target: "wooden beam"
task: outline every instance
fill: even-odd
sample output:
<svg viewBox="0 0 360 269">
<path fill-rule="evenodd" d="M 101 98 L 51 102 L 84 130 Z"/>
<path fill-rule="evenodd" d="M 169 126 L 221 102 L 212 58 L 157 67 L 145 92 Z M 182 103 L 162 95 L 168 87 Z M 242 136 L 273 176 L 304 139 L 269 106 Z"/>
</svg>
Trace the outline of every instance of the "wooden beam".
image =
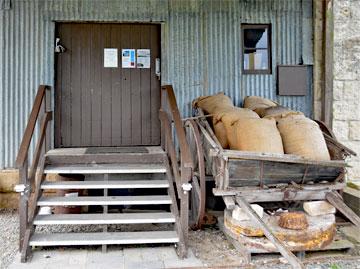
<svg viewBox="0 0 360 269">
<path fill-rule="evenodd" d="M 235 207 L 235 201 L 234 196 L 222 196 L 223 199 L 227 209 L 229 210 L 233 210 Z"/>
<path fill-rule="evenodd" d="M 266 153 L 261 153 L 245 151 L 231 150 L 224 150 L 218 154 L 231 159 L 239 159 L 269 161 L 279 162 L 292 163 L 304 164 L 320 166 L 339 167 L 346 167 L 348 166 L 345 161 L 341 160 L 322 161 L 318 161 L 306 159 L 300 156 L 288 154 Z M 217 154 L 215 151 L 213 154 Z"/>
<path fill-rule="evenodd" d="M 356 225 L 359 230 L 360 228 L 360 217 L 355 214 L 344 202 L 342 199 L 342 197 L 337 192 L 331 191 L 333 192 L 328 192 L 325 197 L 326 197 L 327 201 L 331 204 L 336 208 L 344 215 L 355 225 Z"/>
<path fill-rule="evenodd" d="M 26 262 L 30 255 L 31 251 L 31 247 L 29 246 L 30 238 L 32 234 L 32 228 L 28 228 L 27 230 L 26 228 L 23 244 L 23 246 L 21 250 L 21 262 L 24 263 Z"/>
<path fill-rule="evenodd" d="M 343 183 L 337 183 L 335 184 L 314 184 L 314 186 L 306 185 L 300 185 L 301 189 L 295 187 L 273 188 L 265 189 L 261 189 L 257 187 L 248 187 L 230 188 L 226 190 L 216 189 L 218 188 L 213 189 L 214 196 L 233 196 L 238 195 L 243 197 L 250 203 L 260 202 L 289 201 L 316 200 L 324 200 L 327 192 L 330 192 L 334 190 L 340 190 L 344 188 L 345 184 Z"/>
<path fill-rule="evenodd" d="M 266 237 L 276 246 L 279 251 L 289 262 L 292 267 L 296 269 L 305 269 L 305 267 L 299 259 L 289 250 L 287 248 L 272 232 L 269 228 L 251 207 L 249 203 L 242 197 L 237 195 L 236 200 L 236 201 L 239 205 L 250 218 L 253 221 L 262 229 Z"/>
<path fill-rule="evenodd" d="M 333 59 L 334 37 L 334 33 L 333 35 L 334 27 L 333 2 L 333 0 L 328 0 L 324 1 L 324 10 L 324 28 L 325 28 L 323 41 L 324 41 L 323 47 L 324 53 L 324 72 L 325 78 L 323 106 L 323 113 L 322 117 L 325 123 L 331 128 L 332 124 L 332 119 L 333 81 Z"/>
</svg>

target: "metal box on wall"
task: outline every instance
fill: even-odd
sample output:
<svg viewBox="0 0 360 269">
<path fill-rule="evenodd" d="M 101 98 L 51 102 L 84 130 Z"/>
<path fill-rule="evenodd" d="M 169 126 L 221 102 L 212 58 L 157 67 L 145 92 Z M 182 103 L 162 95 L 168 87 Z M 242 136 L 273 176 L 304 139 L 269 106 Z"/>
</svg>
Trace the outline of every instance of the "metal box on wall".
<svg viewBox="0 0 360 269">
<path fill-rule="evenodd" d="M 308 66 L 306 65 L 278 65 L 277 70 L 277 85 L 278 95 L 295 96 L 306 96 L 308 93 L 308 74 L 307 70 Z"/>
</svg>

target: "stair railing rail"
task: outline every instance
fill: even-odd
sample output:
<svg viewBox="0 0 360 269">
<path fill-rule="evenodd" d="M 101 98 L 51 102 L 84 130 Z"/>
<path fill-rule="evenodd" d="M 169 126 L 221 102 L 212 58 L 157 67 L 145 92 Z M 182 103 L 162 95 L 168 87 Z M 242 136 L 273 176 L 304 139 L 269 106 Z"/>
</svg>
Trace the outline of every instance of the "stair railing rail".
<svg viewBox="0 0 360 269">
<path fill-rule="evenodd" d="M 162 127 L 162 146 L 166 152 L 170 161 L 171 168 L 176 188 L 177 198 L 179 201 L 180 208 L 179 218 L 181 230 L 184 239 L 185 249 L 186 250 L 188 234 L 189 202 L 189 191 L 191 190 L 191 186 L 190 182 L 192 178 L 193 164 L 189 146 L 186 137 L 184 125 L 181 118 L 173 88 L 171 85 L 165 85 L 161 87 L 161 108 L 159 114 Z M 173 137 L 173 133 L 178 144 L 178 147 L 176 147 Z M 179 154 L 177 154 L 176 148 L 179 150 Z"/>
<path fill-rule="evenodd" d="M 44 168 L 44 152 L 48 151 L 49 135 L 49 123 L 52 119 L 51 103 L 50 96 L 50 87 L 45 85 L 40 85 L 37 92 L 24 134 L 20 146 L 16 160 L 16 167 L 19 172 L 19 185 L 16 186 L 16 191 L 21 193 L 19 204 L 20 236 L 19 246 L 22 256 L 22 260 L 26 259 L 26 255 L 28 247 L 28 242 L 32 232 L 32 224 L 36 209 L 36 200 L 38 196 L 39 186 L 44 176 L 43 170 Z M 34 151 L 31 165 L 29 170 L 29 150 L 37 123 L 39 124 L 39 134 Z M 30 195 L 35 192 L 33 196 L 34 200 L 30 200 Z"/>
</svg>

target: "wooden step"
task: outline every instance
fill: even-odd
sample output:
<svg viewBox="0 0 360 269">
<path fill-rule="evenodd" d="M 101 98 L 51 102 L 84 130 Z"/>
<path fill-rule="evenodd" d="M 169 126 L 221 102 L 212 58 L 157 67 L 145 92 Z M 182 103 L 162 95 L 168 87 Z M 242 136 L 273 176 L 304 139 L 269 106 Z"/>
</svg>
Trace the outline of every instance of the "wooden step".
<svg viewBox="0 0 360 269">
<path fill-rule="evenodd" d="M 31 237 L 30 242 L 30 246 L 67 246 L 90 245 L 105 245 L 128 244 L 136 244 L 159 243 L 176 243 L 180 241 L 175 231 L 148 231 L 146 232 L 111 232 L 101 233 L 103 232 L 95 233 L 65 233 L 43 234 L 36 233 Z"/>
<path fill-rule="evenodd" d="M 137 173 L 135 174 L 146 173 L 166 173 L 166 167 L 162 164 L 98 164 L 100 165 L 92 164 L 78 164 L 76 165 L 46 165 L 44 172 L 47 174 L 130 174 Z"/>
<path fill-rule="evenodd" d="M 66 224 L 71 225 L 110 224 L 133 224 L 156 223 L 175 223 L 175 218 L 172 213 L 168 212 L 155 213 L 123 213 L 101 214 L 63 214 L 41 215 L 36 216 L 34 221 L 34 225 L 62 225 Z"/>
<path fill-rule="evenodd" d="M 41 186 L 41 189 L 47 190 L 48 189 L 126 189 L 145 188 L 143 189 L 150 188 L 168 188 L 169 184 L 167 180 L 111 180 L 107 181 L 97 180 L 91 181 L 60 181 L 54 182 L 48 181 L 44 181 Z"/>
<path fill-rule="evenodd" d="M 144 205 L 167 204 L 171 204 L 172 202 L 170 196 L 166 195 L 153 195 L 149 196 L 109 196 L 105 197 L 101 196 L 84 196 L 74 197 L 70 196 L 64 197 L 42 197 L 38 200 L 37 205 L 40 206 L 75 206 L 98 205 Z"/>
</svg>

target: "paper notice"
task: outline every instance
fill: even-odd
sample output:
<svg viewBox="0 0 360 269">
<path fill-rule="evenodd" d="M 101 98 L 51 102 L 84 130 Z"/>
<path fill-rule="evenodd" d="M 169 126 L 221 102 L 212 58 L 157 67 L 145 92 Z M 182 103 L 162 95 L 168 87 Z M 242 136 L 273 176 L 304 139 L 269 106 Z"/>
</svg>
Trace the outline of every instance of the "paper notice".
<svg viewBox="0 0 360 269">
<path fill-rule="evenodd" d="M 117 68 L 118 66 L 118 49 L 114 48 L 104 48 L 104 67 L 109 68 Z"/>
<path fill-rule="evenodd" d="M 135 49 L 122 49 L 122 68 L 134 68 L 136 67 L 135 62 Z"/>
<path fill-rule="evenodd" d="M 150 68 L 150 49 L 138 49 L 137 52 L 137 68 Z"/>
</svg>

